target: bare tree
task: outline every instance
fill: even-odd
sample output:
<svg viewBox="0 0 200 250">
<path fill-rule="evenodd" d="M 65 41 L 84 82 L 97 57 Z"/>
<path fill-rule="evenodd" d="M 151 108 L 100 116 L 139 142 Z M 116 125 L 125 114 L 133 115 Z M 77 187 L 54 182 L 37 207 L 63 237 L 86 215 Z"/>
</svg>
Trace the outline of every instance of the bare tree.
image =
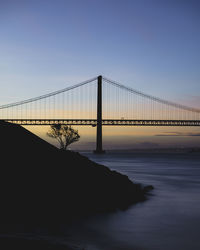
<svg viewBox="0 0 200 250">
<path fill-rule="evenodd" d="M 48 136 L 55 139 L 59 142 L 60 148 L 61 149 L 67 150 L 67 147 L 71 144 L 79 140 L 80 136 L 78 133 L 78 130 L 74 130 L 71 126 L 56 124 L 55 125 L 51 125 L 51 127 L 49 131 L 47 133 Z"/>
</svg>

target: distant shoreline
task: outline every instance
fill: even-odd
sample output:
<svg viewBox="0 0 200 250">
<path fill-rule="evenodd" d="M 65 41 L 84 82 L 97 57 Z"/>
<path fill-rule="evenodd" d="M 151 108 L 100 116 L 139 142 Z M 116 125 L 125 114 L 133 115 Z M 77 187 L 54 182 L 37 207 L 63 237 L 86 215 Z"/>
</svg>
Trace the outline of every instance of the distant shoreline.
<svg viewBox="0 0 200 250">
<path fill-rule="evenodd" d="M 180 153 L 199 153 L 200 155 L 200 147 L 193 147 L 191 148 L 160 148 L 142 149 L 109 149 L 105 151 L 108 153 L 120 153 L 118 152 L 125 153 L 173 153 L 171 154 Z M 91 150 L 74 150 L 82 153 L 90 153 L 93 151 Z"/>
</svg>

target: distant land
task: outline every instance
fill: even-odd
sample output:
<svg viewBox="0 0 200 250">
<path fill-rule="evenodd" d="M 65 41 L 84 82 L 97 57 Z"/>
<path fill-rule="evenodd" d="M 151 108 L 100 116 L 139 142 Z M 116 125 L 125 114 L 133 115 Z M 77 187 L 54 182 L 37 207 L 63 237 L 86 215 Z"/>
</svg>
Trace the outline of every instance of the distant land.
<svg viewBox="0 0 200 250">
<path fill-rule="evenodd" d="M 174 147 L 170 147 L 172 148 L 142 148 L 124 149 L 109 149 L 105 151 L 108 153 L 117 153 L 121 152 L 132 153 L 166 153 L 173 153 L 171 154 L 178 153 L 199 153 L 200 155 L 200 147 L 184 147 L 180 148 Z M 81 153 L 82 152 L 91 152 L 91 150 L 77 150 Z"/>
</svg>

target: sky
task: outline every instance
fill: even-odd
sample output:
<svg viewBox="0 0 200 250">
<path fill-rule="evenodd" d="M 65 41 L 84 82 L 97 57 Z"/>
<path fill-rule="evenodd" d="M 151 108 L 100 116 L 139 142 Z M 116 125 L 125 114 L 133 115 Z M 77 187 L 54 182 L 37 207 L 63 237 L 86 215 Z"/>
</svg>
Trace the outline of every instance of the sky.
<svg viewBox="0 0 200 250">
<path fill-rule="evenodd" d="M 192 0 L 69 0 L 45 0 L 41 1 L 35 0 L 0 0 L 0 105 L 33 97 L 61 89 L 87 79 L 101 74 L 133 88 L 155 96 L 198 108 L 200 107 L 200 17 L 200 2 Z M 104 139 L 106 147 L 119 147 L 119 142 L 123 141 L 123 147 L 177 146 L 200 145 L 199 128 L 159 128 L 159 132 L 156 128 L 130 128 L 104 128 Z M 90 128 L 80 128 L 82 138 L 79 144 L 74 145 L 74 147 L 88 148 L 93 147 L 95 139 L 95 130 Z M 44 128 L 30 128 L 41 136 L 45 134 Z"/>
</svg>

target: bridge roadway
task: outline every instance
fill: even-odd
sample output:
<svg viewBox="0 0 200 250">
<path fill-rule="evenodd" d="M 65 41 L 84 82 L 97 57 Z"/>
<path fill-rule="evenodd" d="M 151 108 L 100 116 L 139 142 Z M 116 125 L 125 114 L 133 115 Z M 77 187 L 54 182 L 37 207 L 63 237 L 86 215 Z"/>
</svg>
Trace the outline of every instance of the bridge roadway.
<svg viewBox="0 0 200 250">
<path fill-rule="evenodd" d="M 102 125 L 107 126 L 200 126 L 200 120 L 138 120 L 118 119 L 102 119 Z M 51 125 L 55 124 L 70 125 L 93 126 L 93 127 L 97 126 L 97 120 L 95 119 L 5 119 L 2 121 L 5 121 L 21 125 Z"/>
</svg>

